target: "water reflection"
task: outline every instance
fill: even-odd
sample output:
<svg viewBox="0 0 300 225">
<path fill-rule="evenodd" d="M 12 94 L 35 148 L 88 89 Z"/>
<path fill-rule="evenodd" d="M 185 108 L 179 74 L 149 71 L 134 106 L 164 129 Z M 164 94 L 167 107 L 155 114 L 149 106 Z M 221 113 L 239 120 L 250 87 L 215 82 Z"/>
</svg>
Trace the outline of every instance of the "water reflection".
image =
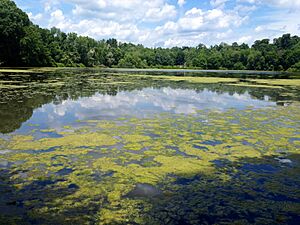
<svg viewBox="0 0 300 225">
<path fill-rule="evenodd" d="M 199 110 L 205 109 L 223 111 L 230 108 L 243 109 L 249 107 L 260 108 L 258 107 L 276 106 L 275 102 L 268 101 L 268 96 L 263 100 L 253 99 L 249 93 L 239 94 L 235 93 L 231 95 L 228 93 L 219 93 L 212 91 L 206 89 L 200 92 L 194 90 L 184 89 L 173 89 L 169 87 L 159 89 L 151 88 L 145 88 L 141 90 L 129 91 L 122 91 L 113 96 L 110 95 L 97 93 L 90 97 L 83 97 L 76 100 L 65 100 L 60 104 L 57 105 L 53 103 L 47 104 L 35 110 L 31 118 L 23 125 L 34 124 L 39 124 L 41 128 L 58 128 L 76 121 L 77 120 L 102 119 L 110 119 L 122 117 L 128 117 L 132 116 L 140 118 L 148 117 L 158 113 L 165 112 L 179 114 L 192 114 Z"/>
<path fill-rule="evenodd" d="M 50 73 L 33 74 L 24 76 L 12 74 L 1 75 L 5 81 L 13 81 L 25 88 L 16 88 L 0 89 L 0 133 L 10 133 L 17 130 L 21 132 L 27 131 L 34 128 L 28 128 L 28 124 L 39 124 L 41 128 L 57 128 L 71 123 L 76 120 L 91 119 L 112 119 L 125 116 L 145 117 L 160 112 L 191 114 L 201 109 L 224 110 L 231 108 L 242 109 L 249 107 L 259 107 L 272 106 L 276 104 L 284 104 L 288 101 L 300 101 L 299 89 L 283 88 L 279 89 L 252 87 L 233 86 L 216 83 L 209 84 L 182 82 L 178 82 L 163 80 L 158 81 L 149 77 L 119 75 L 100 72 L 96 70 L 61 70 Z"/>
<path fill-rule="evenodd" d="M 100 94 L 98 93 L 90 97 L 86 97 L 75 100 L 66 100 L 58 105 L 50 104 L 38 110 L 40 112 L 44 112 L 54 114 L 61 117 L 73 115 L 76 119 L 87 119 L 101 114 L 103 116 L 116 116 L 133 115 L 138 117 L 143 116 L 148 113 L 154 113 L 165 112 L 189 114 L 194 113 L 198 110 L 207 109 L 221 110 L 222 111 L 229 108 L 234 108 L 243 109 L 247 107 L 257 107 L 272 106 L 276 103 L 268 101 L 268 96 L 266 96 L 264 100 L 253 99 L 247 92 L 244 94 L 236 94 L 231 95 L 227 93 L 220 94 L 216 92 L 205 90 L 197 93 L 195 90 L 179 89 L 173 89 L 168 87 L 166 88 L 157 89 L 151 88 L 146 88 L 142 90 L 136 90 L 131 92 L 123 91 L 114 96 Z"/>
<path fill-rule="evenodd" d="M 270 224 L 279 223 L 298 224 L 299 218 L 299 155 L 293 153 L 299 148 L 299 139 L 297 131 L 299 104 L 294 104 L 288 107 L 272 107 L 282 100 L 298 99 L 299 95 L 283 95 L 288 88 L 275 89 L 259 87 L 240 87 L 217 83 L 208 84 L 168 81 L 159 81 L 149 78 L 118 76 L 103 76 L 96 78 L 88 74 L 81 77 L 67 77 L 58 82 L 49 81 L 23 82 L 27 88 L 11 89 L 0 92 L 0 132 L 25 133 L 29 136 L 1 135 L 9 141 L 0 140 L 0 206 L 1 210 L 0 221 L 22 221 L 32 224 L 73 224 L 98 223 L 115 224 L 114 219 L 121 215 L 122 221 L 117 224 L 123 224 L 129 221 L 141 221 L 145 224 L 188 224 L 247 223 Z M 210 111 L 226 111 L 223 113 L 210 113 Z M 249 107 L 254 110 L 239 111 Z M 264 111 L 254 109 L 268 107 Z M 133 117 L 130 121 L 123 117 Z M 164 113 L 162 117 L 157 117 L 160 113 Z M 142 119 L 154 116 L 154 119 Z M 197 110 L 203 110 L 194 115 Z M 238 110 L 227 110 L 233 108 Z"/>
</svg>

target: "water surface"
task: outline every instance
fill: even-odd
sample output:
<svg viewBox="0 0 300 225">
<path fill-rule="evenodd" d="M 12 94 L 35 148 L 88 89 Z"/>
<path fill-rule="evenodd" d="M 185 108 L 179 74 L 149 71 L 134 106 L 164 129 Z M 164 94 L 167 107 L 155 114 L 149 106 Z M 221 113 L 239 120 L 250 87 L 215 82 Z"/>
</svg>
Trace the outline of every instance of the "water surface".
<svg viewBox="0 0 300 225">
<path fill-rule="evenodd" d="M 24 73 L 0 73 L 0 220 L 6 224 L 82 224 L 251 224 L 300 224 L 299 162 L 300 136 L 299 98 L 300 94 L 298 80 L 289 83 L 251 80 L 255 78 L 287 78 L 288 74 L 276 73 L 234 73 L 214 71 L 177 71 L 123 70 L 65 69 L 46 72 L 32 69 Z M 217 75 L 225 77 L 231 76 L 235 79 L 210 79 Z M 197 79 L 180 79 L 180 75 L 197 77 Z"/>
</svg>

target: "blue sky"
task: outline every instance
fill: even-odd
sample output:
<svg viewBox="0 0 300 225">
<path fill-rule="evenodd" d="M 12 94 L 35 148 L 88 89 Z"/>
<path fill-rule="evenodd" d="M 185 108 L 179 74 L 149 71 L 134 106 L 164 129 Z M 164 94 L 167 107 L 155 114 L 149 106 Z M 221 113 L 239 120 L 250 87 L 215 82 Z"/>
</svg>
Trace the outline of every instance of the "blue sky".
<svg viewBox="0 0 300 225">
<path fill-rule="evenodd" d="M 235 42 L 252 44 L 254 40 L 264 38 L 272 39 L 286 33 L 290 33 L 294 35 L 300 35 L 300 0 L 177 0 L 62 0 L 15 0 L 16 4 L 27 13 L 33 22 L 45 28 L 57 27 L 66 32 L 75 32 L 81 35 L 93 37 L 97 40 L 111 38 L 116 38 L 121 41 L 126 42 L 140 43 L 150 47 L 197 46 L 200 42 L 209 45 L 218 44 L 222 42 L 230 43 Z"/>
</svg>

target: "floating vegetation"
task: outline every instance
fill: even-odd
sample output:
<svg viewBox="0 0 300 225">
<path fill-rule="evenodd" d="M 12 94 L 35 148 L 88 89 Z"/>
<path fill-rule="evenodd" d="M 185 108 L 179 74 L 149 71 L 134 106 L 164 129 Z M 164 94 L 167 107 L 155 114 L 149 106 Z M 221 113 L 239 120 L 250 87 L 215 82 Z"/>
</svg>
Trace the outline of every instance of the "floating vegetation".
<svg viewBox="0 0 300 225">
<path fill-rule="evenodd" d="M 37 67 L 35 68 L 17 68 L 19 69 L 13 68 L 6 68 L 0 69 L 0 73 L 34 73 L 47 72 L 51 72 L 56 70 L 59 68 L 49 67 Z"/>
<path fill-rule="evenodd" d="M 276 80 L 241 80 L 237 78 L 223 78 L 132 75 L 119 75 L 87 70 L 50 70 L 43 74 L 39 68 L 29 79 L 15 72 L 4 73 L 2 85 L 23 85 L 29 87 L 24 89 L 12 88 L 1 91 L 0 122 L 0 224 L 191 224 L 299 224 L 300 207 L 300 151 L 300 120 L 299 89 L 289 81 L 283 84 Z M 202 105 L 209 100 L 214 103 L 208 108 L 193 107 Z M 155 103 L 151 104 L 139 99 L 149 99 Z M 174 98 L 168 96 L 178 96 L 179 108 Z M 246 102 L 243 108 L 238 106 L 242 101 Z M 153 96 L 157 89 L 161 95 Z M 219 99 L 217 93 L 224 97 Z M 204 92 L 208 95 L 197 95 Z"/>
<path fill-rule="evenodd" d="M 150 75 L 128 75 L 130 76 L 134 76 L 147 77 L 160 80 L 177 81 L 185 81 L 193 83 L 230 83 L 237 82 L 240 80 L 236 78 L 231 78 L 213 77 L 197 77 L 179 76 L 164 76 L 154 75 L 156 76 Z"/>
<path fill-rule="evenodd" d="M 258 84 L 264 84 L 269 86 L 273 85 L 286 86 L 300 86 L 300 79 L 252 79 L 251 82 L 254 82 Z"/>
<path fill-rule="evenodd" d="M 45 133 L 52 132 L 56 132 L 56 130 L 54 129 L 44 129 L 40 130 L 40 132 Z"/>
<path fill-rule="evenodd" d="M 226 84 L 228 85 L 237 86 L 244 87 L 248 87 L 263 88 L 276 88 L 274 89 L 278 88 L 281 89 L 279 88 L 284 88 L 280 86 L 269 85 L 265 84 L 255 84 L 240 82 L 241 83 Z"/>
<path fill-rule="evenodd" d="M 32 73 L 36 72 L 36 71 L 28 69 L 0 69 L 0 73 Z"/>
<path fill-rule="evenodd" d="M 267 215 L 281 215 L 279 219 L 286 222 L 296 220 L 300 206 L 298 186 L 300 182 L 298 174 L 299 168 L 299 150 L 290 139 L 299 137 L 295 134 L 299 129 L 299 104 L 294 104 L 287 107 L 276 107 L 271 109 L 249 110 L 230 110 L 226 112 L 199 111 L 191 116 L 178 115 L 170 117 L 163 114 L 154 118 L 110 121 L 79 121 L 85 124 L 85 133 L 64 132 L 63 137 L 35 140 L 31 135 L 15 135 L 5 144 L 7 149 L 15 151 L 1 155 L 1 169 L 10 167 L 6 176 L 10 176 L 9 188 L 14 189 L 12 198 L 24 205 L 28 221 L 39 221 L 62 224 L 70 222 L 110 224 L 117 223 L 136 223 L 140 224 L 173 223 L 177 221 L 204 223 L 210 222 L 212 217 L 215 224 L 230 218 L 231 212 L 236 213 L 231 221 L 259 222 L 264 221 L 271 222 L 275 219 Z M 284 148 L 284 159 L 276 150 Z M 209 118 L 209 123 L 202 123 L 200 118 Z M 146 133 L 160 134 L 152 137 Z M 240 123 L 231 123 L 232 118 Z M 284 177 L 292 182 L 283 182 Z M 1 204 L 7 204 L 3 198 Z M 24 212 L 18 216 L 24 218 Z M 255 213 L 251 216 L 247 216 L 250 212 Z M 41 132 L 49 132 L 41 128 Z M 282 207 L 283 201 L 286 206 Z"/>
<path fill-rule="evenodd" d="M 12 138 L 12 141 L 8 147 L 13 150 L 23 150 L 30 149 L 35 150 L 48 149 L 52 147 L 61 146 L 79 147 L 82 146 L 105 146 L 112 145 L 116 144 L 116 140 L 110 136 L 106 134 L 96 133 L 78 134 L 68 133 L 64 133 L 64 137 L 58 138 L 49 138 L 41 139 L 37 141 L 32 141 L 34 137 L 30 136 L 16 136 Z"/>
<path fill-rule="evenodd" d="M 5 84 L 0 84 L 0 89 L 21 89 L 26 88 L 28 87 L 23 85 L 19 85 Z"/>
</svg>

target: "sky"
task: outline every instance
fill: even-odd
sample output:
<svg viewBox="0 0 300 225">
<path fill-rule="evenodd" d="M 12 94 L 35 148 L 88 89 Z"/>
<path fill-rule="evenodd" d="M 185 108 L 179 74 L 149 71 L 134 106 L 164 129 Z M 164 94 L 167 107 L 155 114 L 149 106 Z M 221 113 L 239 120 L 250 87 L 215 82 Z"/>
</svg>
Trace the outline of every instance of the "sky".
<svg viewBox="0 0 300 225">
<path fill-rule="evenodd" d="M 56 27 L 65 32 L 75 32 L 80 35 L 92 37 L 98 40 L 111 38 L 115 38 L 120 41 L 141 44 L 151 47 L 196 46 L 201 43 L 209 46 L 224 42 L 230 44 L 234 42 L 252 44 L 254 40 L 265 38 L 272 39 L 288 32 L 294 35 L 300 35 L 300 0 L 87 0 L 15 0 L 16 4 L 29 15 L 30 19 L 41 27 L 46 28 Z"/>
</svg>

